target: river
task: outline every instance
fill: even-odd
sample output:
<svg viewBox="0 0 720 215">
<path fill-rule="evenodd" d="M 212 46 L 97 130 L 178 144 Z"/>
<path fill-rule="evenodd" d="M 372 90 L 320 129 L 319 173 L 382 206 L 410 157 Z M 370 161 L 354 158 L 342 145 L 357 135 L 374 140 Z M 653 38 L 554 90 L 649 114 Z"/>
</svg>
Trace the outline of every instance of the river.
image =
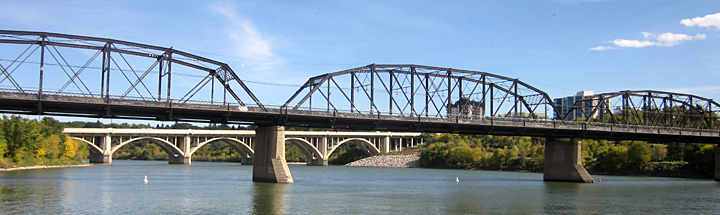
<svg viewBox="0 0 720 215">
<path fill-rule="evenodd" d="M 166 161 L 131 161 L 115 160 L 112 165 L 95 165 L 90 167 L 46 169 L 0 172 L 0 213 L 5 214 L 605 214 L 609 213 L 676 214 L 720 214 L 720 181 L 692 179 L 645 177 L 602 176 L 602 182 L 591 184 L 544 182 L 540 173 L 424 169 L 351 167 L 290 165 L 295 184 L 254 183 L 251 179 L 252 167 L 233 163 L 194 162 L 190 165 L 168 165 Z M 149 183 L 143 183 L 144 174 L 148 176 Z M 461 181 L 455 182 L 457 176 Z"/>
</svg>

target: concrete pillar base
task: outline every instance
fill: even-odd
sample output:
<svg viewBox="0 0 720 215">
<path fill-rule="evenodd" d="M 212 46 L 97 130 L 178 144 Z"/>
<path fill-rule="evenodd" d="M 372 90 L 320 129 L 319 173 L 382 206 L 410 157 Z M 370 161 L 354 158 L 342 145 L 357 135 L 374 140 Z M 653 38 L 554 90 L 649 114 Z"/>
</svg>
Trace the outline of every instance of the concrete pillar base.
<svg viewBox="0 0 720 215">
<path fill-rule="evenodd" d="M 187 165 L 191 164 L 191 157 L 177 156 L 171 156 L 169 159 L 169 164 L 187 164 Z"/>
<path fill-rule="evenodd" d="M 307 163 L 308 166 L 328 166 L 328 160 L 318 159 L 312 159 L 314 160 L 309 160 Z"/>
<path fill-rule="evenodd" d="M 253 158 L 241 158 L 241 165 L 253 165 Z"/>
<path fill-rule="evenodd" d="M 569 182 L 590 183 L 594 183 L 593 179 L 582 165 L 581 140 L 577 139 L 564 140 L 548 138 L 545 147 L 544 174 L 544 181 Z"/>
<path fill-rule="evenodd" d="M 289 169 L 285 160 L 285 135 L 283 126 L 259 126 L 256 128 L 255 149 L 254 147 L 253 181 L 260 182 L 287 183 L 294 183 Z"/>
<path fill-rule="evenodd" d="M 91 153 L 88 158 L 90 163 L 94 163 L 111 164 L 112 162 L 112 157 L 111 155 L 97 154 L 93 154 Z"/>
</svg>

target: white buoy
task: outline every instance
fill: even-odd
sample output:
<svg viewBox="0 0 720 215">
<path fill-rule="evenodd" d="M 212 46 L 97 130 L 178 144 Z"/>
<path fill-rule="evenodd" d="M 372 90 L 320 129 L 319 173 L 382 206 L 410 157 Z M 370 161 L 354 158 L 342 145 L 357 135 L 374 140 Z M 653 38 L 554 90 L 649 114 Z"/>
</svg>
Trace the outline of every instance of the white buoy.
<svg viewBox="0 0 720 215">
<path fill-rule="evenodd" d="M 456 182 L 459 182 L 459 177 L 456 177 Z"/>
<path fill-rule="evenodd" d="M 144 183 L 148 183 L 147 175 L 145 175 L 145 177 L 143 181 Z"/>
</svg>

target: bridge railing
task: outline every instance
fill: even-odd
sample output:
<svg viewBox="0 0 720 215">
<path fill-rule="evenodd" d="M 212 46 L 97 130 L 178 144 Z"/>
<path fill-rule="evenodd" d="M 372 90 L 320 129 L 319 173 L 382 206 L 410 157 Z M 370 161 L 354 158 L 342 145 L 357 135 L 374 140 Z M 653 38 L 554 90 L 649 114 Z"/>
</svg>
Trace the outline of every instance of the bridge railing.
<svg viewBox="0 0 720 215">
<path fill-rule="evenodd" d="M 131 105 L 138 106 L 222 110 L 244 112 L 269 113 L 300 115 L 322 116 L 340 118 L 349 118 L 370 119 L 426 122 L 468 124 L 499 126 L 528 127 L 537 128 L 606 131 L 636 133 L 671 134 L 678 134 L 700 136 L 720 136 L 720 130 L 691 128 L 651 126 L 578 121 L 566 121 L 546 119 L 521 118 L 517 117 L 479 116 L 468 117 L 462 116 L 440 118 L 419 116 L 407 116 L 380 111 L 375 113 L 352 111 L 348 109 L 333 109 L 329 110 L 325 107 L 299 107 L 295 110 L 279 104 L 263 104 L 264 108 L 257 105 L 241 105 L 237 103 L 221 103 L 210 100 L 179 100 L 174 98 L 168 99 L 150 99 L 146 97 L 134 95 L 119 96 L 111 94 L 105 97 L 96 96 L 92 98 L 85 93 L 77 93 L 69 91 L 60 92 L 44 90 L 41 99 L 47 101 L 75 102 L 82 103 Z M 14 99 L 37 100 L 39 92 L 33 88 L 20 92 L 15 89 L 0 88 L 0 97 Z"/>
</svg>

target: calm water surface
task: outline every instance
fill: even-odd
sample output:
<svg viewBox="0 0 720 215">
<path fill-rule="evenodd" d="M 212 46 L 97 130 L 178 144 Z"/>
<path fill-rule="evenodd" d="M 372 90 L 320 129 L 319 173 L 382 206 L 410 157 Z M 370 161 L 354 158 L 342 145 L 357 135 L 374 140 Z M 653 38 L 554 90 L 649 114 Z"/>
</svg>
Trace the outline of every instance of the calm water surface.
<svg viewBox="0 0 720 215">
<path fill-rule="evenodd" d="M 338 166 L 322 167 L 298 165 L 290 165 L 295 184 L 255 183 L 251 181 L 252 167 L 231 163 L 215 163 L 195 162 L 191 165 L 168 165 L 166 161 L 117 161 L 110 165 L 97 165 L 90 167 L 0 172 L 0 213 L 5 214 L 609 214 L 720 214 L 720 183 L 712 180 L 641 177 L 624 177 L 602 176 L 602 182 L 593 184 L 542 182 L 542 174 L 486 171 L 347 167 Z M 142 183 L 144 174 L 148 176 L 149 184 Z M 455 183 L 455 177 L 459 177 L 461 182 Z"/>
</svg>

